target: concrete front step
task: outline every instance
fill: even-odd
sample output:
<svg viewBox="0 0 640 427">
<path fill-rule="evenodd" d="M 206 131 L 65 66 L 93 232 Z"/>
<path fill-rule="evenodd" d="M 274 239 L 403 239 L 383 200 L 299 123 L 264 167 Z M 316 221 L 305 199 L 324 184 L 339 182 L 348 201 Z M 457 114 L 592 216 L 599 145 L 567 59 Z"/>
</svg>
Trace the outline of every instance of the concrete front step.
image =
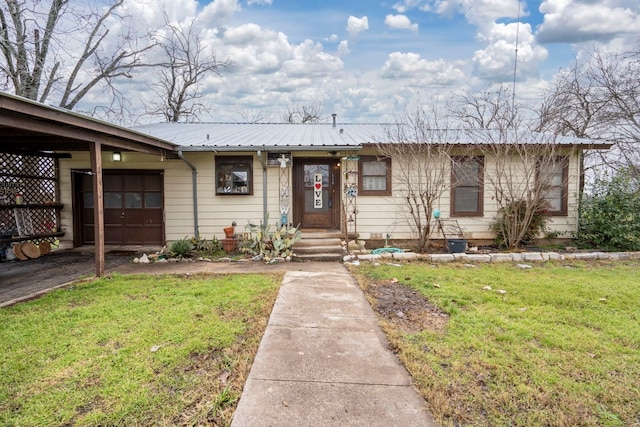
<svg viewBox="0 0 640 427">
<path fill-rule="evenodd" d="M 313 239 L 332 239 L 330 238 L 339 239 L 344 239 L 344 233 L 337 231 L 313 231 L 301 230 L 302 240 Z"/>
<path fill-rule="evenodd" d="M 345 238 L 342 232 L 333 230 L 329 231 L 323 230 L 302 230 L 302 239 L 294 244 L 294 252 L 298 260 L 327 261 L 340 261 L 343 255 L 342 240 Z"/>
<path fill-rule="evenodd" d="M 296 244 L 294 247 L 294 252 L 297 254 L 315 254 L 330 253 L 341 254 L 343 253 L 343 249 L 341 245 L 337 246 L 333 245 L 324 245 L 306 246 L 300 247 Z"/>
<path fill-rule="evenodd" d="M 324 246 L 332 246 L 341 247 L 342 244 L 342 240 L 338 238 L 329 238 L 325 239 L 317 238 L 304 238 L 295 243 L 295 247 L 301 247 Z"/>
<path fill-rule="evenodd" d="M 340 254 L 334 253 L 326 253 L 306 254 L 302 254 L 296 253 L 294 259 L 301 261 L 309 261 L 330 262 L 341 261 L 343 256 L 341 252 Z"/>
</svg>

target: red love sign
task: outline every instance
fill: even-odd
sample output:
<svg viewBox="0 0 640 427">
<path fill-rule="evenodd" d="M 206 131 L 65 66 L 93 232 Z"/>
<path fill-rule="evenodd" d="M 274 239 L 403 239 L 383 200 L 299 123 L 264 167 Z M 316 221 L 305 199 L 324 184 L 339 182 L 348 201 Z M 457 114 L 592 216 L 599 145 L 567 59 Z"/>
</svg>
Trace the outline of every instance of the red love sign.
<svg viewBox="0 0 640 427">
<path fill-rule="evenodd" d="M 315 183 L 315 189 L 320 190 L 322 188 L 322 184 L 320 183 Z"/>
</svg>

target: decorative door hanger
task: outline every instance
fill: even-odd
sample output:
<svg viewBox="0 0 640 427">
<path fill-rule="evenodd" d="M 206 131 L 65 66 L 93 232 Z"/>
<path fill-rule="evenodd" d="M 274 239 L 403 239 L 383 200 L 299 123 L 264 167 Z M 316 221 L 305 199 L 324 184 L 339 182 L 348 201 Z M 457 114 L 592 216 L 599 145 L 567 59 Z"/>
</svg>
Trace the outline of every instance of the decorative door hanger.
<svg viewBox="0 0 640 427">
<path fill-rule="evenodd" d="M 315 173 L 314 176 L 314 209 L 322 209 L 323 205 L 322 190 L 323 177 L 321 173 Z"/>
</svg>

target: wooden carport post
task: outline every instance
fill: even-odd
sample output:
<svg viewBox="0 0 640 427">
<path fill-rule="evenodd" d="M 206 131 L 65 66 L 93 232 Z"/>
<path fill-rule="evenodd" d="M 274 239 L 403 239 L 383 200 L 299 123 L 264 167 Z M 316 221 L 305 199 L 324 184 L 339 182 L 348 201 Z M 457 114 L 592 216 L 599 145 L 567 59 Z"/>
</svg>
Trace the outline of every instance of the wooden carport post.
<svg viewBox="0 0 640 427">
<path fill-rule="evenodd" d="M 93 175 L 94 216 L 95 267 L 95 273 L 96 277 L 100 277 L 104 276 L 105 268 L 104 229 L 104 218 L 103 209 L 104 205 L 103 198 L 103 184 L 102 163 L 101 142 L 92 142 L 90 146 L 91 167 Z"/>
</svg>

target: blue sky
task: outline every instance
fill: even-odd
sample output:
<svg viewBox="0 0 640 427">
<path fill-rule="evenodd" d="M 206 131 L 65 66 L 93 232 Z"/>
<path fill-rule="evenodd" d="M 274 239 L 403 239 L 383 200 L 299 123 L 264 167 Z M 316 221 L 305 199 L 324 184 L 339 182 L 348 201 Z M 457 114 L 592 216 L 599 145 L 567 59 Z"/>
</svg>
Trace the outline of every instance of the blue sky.
<svg viewBox="0 0 640 427">
<path fill-rule="evenodd" d="M 231 58 L 236 62 L 235 71 L 203 81 L 204 100 L 211 106 L 211 113 L 201 119 L 206 121 L 280 120 L 287 108 L 296 105 L 322 104 L 327 119 L 333 111 L 346 122 L 378 122 L 392 120 L 406 105 L 416 102 L 447 102 L 463 91 L 480 91 L 497 82 L 512 83 L 517 32 L 518 38 L 517 96 L 529 104 L 537 102 L 558 71 L 571 65 L 583 52 L 596 46 L 603 51 L 640 50 L 640 2 L 636 0 L 553 0 L 531 1 L 507 0 L 376 0 L 352 1 L 338 0 L 127 0 L 132 10 L 138 8 L 148 22 L 164 8 L 175 22 L 184 23 L 195 18 L 203 43 L 220 57 Z"/>
</svg>

